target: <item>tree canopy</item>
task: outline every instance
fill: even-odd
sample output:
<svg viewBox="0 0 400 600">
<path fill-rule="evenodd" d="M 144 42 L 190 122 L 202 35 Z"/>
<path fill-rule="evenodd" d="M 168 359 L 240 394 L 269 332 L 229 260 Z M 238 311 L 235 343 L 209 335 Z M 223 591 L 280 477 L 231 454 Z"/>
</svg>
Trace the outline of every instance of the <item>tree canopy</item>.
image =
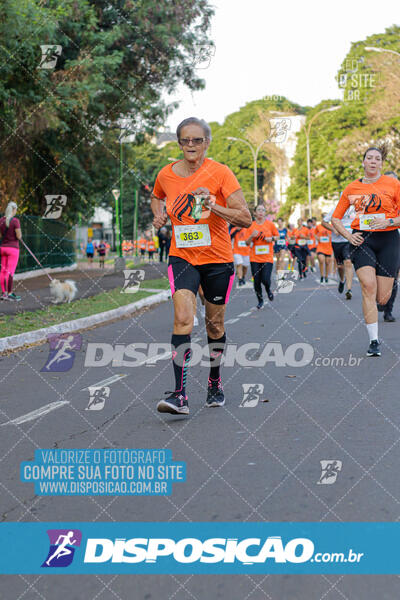
<svg viewBox="0 0 400 600">
<path fill-rule="evenodd" d="M 78 214 L 90 214 L 93 206 L 117 183 L 118 145 L 114 143 L 112 131 L 126 118 L 138 139 L 164 122 L 172 107 L 162 101 L 163 92 L 171 93 L 179 82 L 184 82 L 192 91 L 205 86 L 196 69 L 195 55 L 199 45 L 209 43 L 207 33 L 213 11 L 206 0 L 182 0 L 178 3 L 157 0 L 3 0 L 0 6 L 0 106 L 2 117 L 0 121 L 0 174 L 1 210 L 10 199 L 19 202 L 21 210 L 41 215 L 47 194 L 64 194 L 68 197 L 64 216 L 73 224 Z M 55 66 L 49 68 L 43 54 L 43 46 L 50 46 L 48 60 L 55 59 Z"/>
</svg>

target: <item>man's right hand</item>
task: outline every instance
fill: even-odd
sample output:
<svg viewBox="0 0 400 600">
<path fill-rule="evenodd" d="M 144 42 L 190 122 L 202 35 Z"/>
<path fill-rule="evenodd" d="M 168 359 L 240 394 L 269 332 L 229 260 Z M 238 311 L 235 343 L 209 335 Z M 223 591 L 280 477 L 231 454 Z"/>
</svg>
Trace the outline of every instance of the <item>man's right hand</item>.
<svg viewBox="0 0 400 600">
<path fill-rule="evenodd" d="M 167 213 L 160 213 L 156 215 L 155 214 L 153 221 L 153 225 L 157 230 L 164 226 L 166 223 L 168 219 L 168 217 Z"/>
</svg>

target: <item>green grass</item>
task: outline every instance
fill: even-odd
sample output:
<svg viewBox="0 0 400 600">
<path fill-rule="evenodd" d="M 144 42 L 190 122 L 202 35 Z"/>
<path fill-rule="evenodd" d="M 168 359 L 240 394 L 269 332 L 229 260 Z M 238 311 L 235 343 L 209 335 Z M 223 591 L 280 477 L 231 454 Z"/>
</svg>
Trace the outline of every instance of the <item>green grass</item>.
<svg viewBox="0 0 400 600">
<path fill-rule="evenodd" d="M 149 279 L 144 281 L 141 286 L 141 289 L 149 288 L 150 289 L 159 289 L 161 290 L 170 288 L 169 281 L 167 277 L 163 277 L 165 278 L 155 279 Z"/>
<path fill-rule="evenodd" d="M 0 338 L 30 331 L 103 312 L 111 310 L 137 301 L 152 295 L 154 295 L 143 288 L 136 293 L 121 293 L 121 288 L 117 288 L 91 297 L 77 300 L 70 304 L 50 305 L 45 309 L 32 312 L 26 312 L 13 315 L 4 315 L 0 321 Z M 146 287 L 158 289 L 168 289 L 168 279 L 156 279 L 146 282 Z"/>
</svg>

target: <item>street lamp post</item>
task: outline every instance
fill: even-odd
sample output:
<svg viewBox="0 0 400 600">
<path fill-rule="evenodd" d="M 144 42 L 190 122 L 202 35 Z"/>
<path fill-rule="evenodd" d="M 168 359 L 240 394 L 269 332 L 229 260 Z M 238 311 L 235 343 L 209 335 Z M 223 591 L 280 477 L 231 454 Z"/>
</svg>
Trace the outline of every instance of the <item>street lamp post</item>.
<svg viewBox="0 0 400 600">
<path fill-rule="evenodd" d="M 122 135 L 122 131 L 121 129 L 120 142 L 120 167 L 119 172 L 120 188 L 119 221 L 119 227 L 121 234 L 122 239 L 123 237 L 123 156 Z"/>
<path fill-rule="evenodd" d="M 270 138 L 267 138 L 264 140 L 255 148 L 251 143 L 244 139 L 235 137 L 228 137 L 227 139 L 234 141 L 240 141 L 248 145 L 252 153 L 254 165 L 253 164 L 254 178 L 254 207 L 257 207 L 258 198 L 258 194 L 257 165 L 257 160 L 259 152 L 261 148 L 266 142 L 270 141 Z"/>
<path fill-rule="evenodd" d="M 120 192 L 119 205 L 119 212 L 115 219 L 118 219 L 120 234 L 123 239 L 123 143 L 130 143 L 129 140 L 123 140 L 123 137 L 130 136 L 128 135 L 134 133 L 134 130 L 132 130 L 127 126 L 119 126 L 120 133 L 119 138 L 120 153 L 119 160 L 119 188 Z M 121 255 L 122 257 L 122 253 L 120 249 Z"/>
<path fill-rule="evenodd" d="M 327 112 L 331 112 L 336 110 L 340 108 L 340 106 L 335 106 L 325 109 L 324 109 L 315 114 L 305 128 L 306 139 L 307 155 L 307 168 L 308 190 L 308 198 L 309 218 L 313 217 L 312 216 L 312 208 L 311 185 L 311 179 L 310 156 L 310 146 L 309 141 L 311 126 L 313 122 L 317 117 L 323 113 Z"/>
</svg>

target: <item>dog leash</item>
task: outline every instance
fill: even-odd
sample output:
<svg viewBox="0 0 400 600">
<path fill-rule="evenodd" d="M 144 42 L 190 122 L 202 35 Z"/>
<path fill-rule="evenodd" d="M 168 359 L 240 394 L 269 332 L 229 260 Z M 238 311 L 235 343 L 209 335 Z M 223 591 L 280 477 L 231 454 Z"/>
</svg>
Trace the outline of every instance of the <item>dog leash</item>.
<svg viewBox="0 0 400 600">
<path fill-rule="evenodd" d="M 22 239 L 20 239 L 20 240 L 24 246 L 28 251 L 41 268 L 45 271 L 44 267 L 43 267 L 39 261 L 30 249 Z M 53 279 L 46 271 L 45 273 L 51 282 Z"/>
</svg>

